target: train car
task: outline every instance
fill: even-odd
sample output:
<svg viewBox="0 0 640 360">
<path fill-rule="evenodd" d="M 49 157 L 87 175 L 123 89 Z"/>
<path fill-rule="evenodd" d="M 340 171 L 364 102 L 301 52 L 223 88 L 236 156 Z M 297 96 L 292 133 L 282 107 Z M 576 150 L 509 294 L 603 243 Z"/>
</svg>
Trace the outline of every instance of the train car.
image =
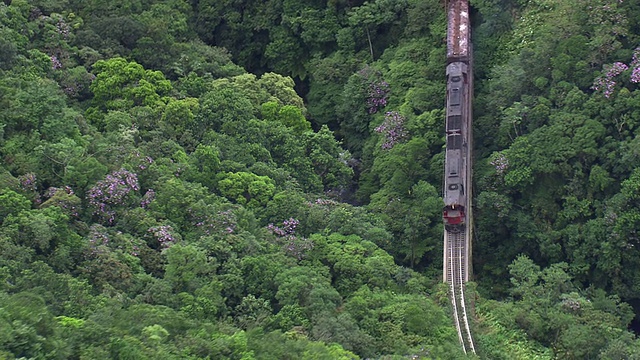
<svg viewBox="0 0 640 360">
<path fill-rule="evenodd" d="M 460 62 L 452 62 L 447 67 L 447 97 L 446 120 L 446 149 L 445 170 L 443 219 L 446 230 L 452 232 L 458 232 L 463 230 L 465 225 L 465 208 L 467 201 L 465 192 L 467 141 L 466 141 L 468 114 L 466 110 L 468 94 L 467 73 L 467 64 Z"/>
<path fill-rule="evenodd" d="M 446 230 L 452 232 L 458 232 L 463 230 L 465 223 L 465 210 L 466 198 L 464 188 L 464 181 L 462 167 L 463 158 L 454 152 L 457 150 L 453 150 L 447 154 L 449 158 L 446 164 L 444 205 L 443 212 L 443 219 Z"/>
<path fill-rule="evenodd" d="M 468 3 L 464 0 L 452 0 L 449 4 L 449 25 L 447 35 L 447 66 L 446 70 L 447 80 L 446 113 L 446 156 L 445 161 L 443 222 L 446 230 L 450 232 L 458 232 L 463 231 L 466 225 L 466 216 L 467 196 L 465 192 L 467 176 L 467 152 L 470 117 L 469 103 L 470 99 L 470 89 L 469 66 L 470 56 Z"/>
<path fill-rule="evenodd" d="M 447 37 L 447 64 L 455 61 L 466 62 L 470 61 L 470 29 L 469 8 L 467 0 L 451 0 L 448 5 L 448 20 Z"/>
</svg>

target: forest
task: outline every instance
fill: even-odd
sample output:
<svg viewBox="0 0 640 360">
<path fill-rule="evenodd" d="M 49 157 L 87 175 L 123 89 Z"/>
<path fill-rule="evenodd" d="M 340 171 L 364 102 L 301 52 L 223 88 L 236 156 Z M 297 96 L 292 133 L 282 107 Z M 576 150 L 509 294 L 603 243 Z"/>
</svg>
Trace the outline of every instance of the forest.
<svg viewBox="0 0 640 360">
<path fill-rule="evenodd" d="M 472 324 L 478 355 L 464 355 L 459 345 L 442 276 L 443 229 L 442 218 L 446 30 L 445 1 L 425 0 L 5 0 L 0 3 L 0 359 L 307 359 L 640 359 L 640 159 L 640 0 L 471 0 L 474 59 L 474 274 L 468 290 L 475 307 Z"/>
</svg>

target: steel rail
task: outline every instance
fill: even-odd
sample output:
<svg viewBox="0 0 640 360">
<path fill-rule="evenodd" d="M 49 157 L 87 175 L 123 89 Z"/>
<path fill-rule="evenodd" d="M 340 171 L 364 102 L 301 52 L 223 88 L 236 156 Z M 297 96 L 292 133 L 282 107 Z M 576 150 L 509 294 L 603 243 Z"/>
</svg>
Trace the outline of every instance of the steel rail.
<svg viewBox="0 0 640 360">
<path fill-rule="evenodd" d="M 466 308 L 466 303 L 464 295 L 465 289 L 465 284 L 464 277 L 466 268 L 462 265 L 467 263 L 467 235 L 466 237 L 467 232 L 465 232 L 465 236 L 463 242 L 464 245 L 459 247 L 459 251 L 460 281 L 459 285 L 460 287 L 460 304 L 462 311 L 462 323 L 466 333 L 468 344 L 470 349 L 474 354 L 476 353 L 470 328 Z M 466 347 L 463 343 L 463 348 L 466 354 Z"/>
<path fill-rule="evenodd" d="M 457 302 L 458 297 L 456 294 L 457 281 L 456 280 L 458 277 L 456 273 L 458 267 L 456 263 L 461 263 L 455 253 L 455 249 L 457 246 L 458 240 L 456 234 L 453 233 L 449 234 L 445 230 L 445 237 L 447 237 L 449 247 L 448 252 L 448 263 L 447 281 L 450 286 L 450 298 L 452 306 L 454 319 L 459 340 L 462 346 L 463 351 L 467 354 L 462 328 L 460 325 L 461 320 L 459 315 L 458 300 Z"/>
</svg>

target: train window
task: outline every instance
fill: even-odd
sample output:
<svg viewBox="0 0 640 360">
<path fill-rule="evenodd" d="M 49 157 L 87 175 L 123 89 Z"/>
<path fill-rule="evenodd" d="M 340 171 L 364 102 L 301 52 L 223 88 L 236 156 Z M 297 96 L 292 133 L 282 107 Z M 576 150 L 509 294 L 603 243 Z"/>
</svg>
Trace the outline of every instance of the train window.
<svg viewBox="0 0 640 360">
<path fill-rule="evenodd" d="M 460 88 L 452 88 L 450 91 L 449 105 L 452 106 L 460 105 Z"/>
<path fill-rule="evenodd" d="M 463 195 L 464 195 L 464 187 L 461 183 L 460 185 L 460 194 Z"/>
<path fill-rule="evenodd" d="M 450 88 L 450 105 L 460 105 L 460 87 Z"/>
<path fill-rule="evenodd" d="M 459 184 L 449 184 L 448 187 L 448 189 L 454 191 L 452 190 L 457 190 L 459 186 L 457 185 Z"/>
<path fill-rule="evenodd" d="M 459 76 L 453 76 L 451 79 L 452 82 L 459 82 L 461 81 L 461 77 Z"/>
<path fill-rule="evenodd" d="M 449 177 L 455 177 L 459 175 L 458 170 L 459 172 L 459 159 L 457 158 L 450 158 L 452 159 L 447 159 L 447 160 L 449 164 L 449 170 L 448 168 Z"/>
<path fill-rule="evenodd" d="M 447 140 L 446 145 L 447 150 L 461 149 L 462 147 L 462 138 L 461 134 L 451 134 L 447 136 Z"/>
<path fill-rule="evenodd" d="M 462 129 L 461 128 L 461 124 L 462 122 L 461 115 L 452 115 L 448 117 L 447 126 L 447 131 L 458 130 Z"/>
</svg>

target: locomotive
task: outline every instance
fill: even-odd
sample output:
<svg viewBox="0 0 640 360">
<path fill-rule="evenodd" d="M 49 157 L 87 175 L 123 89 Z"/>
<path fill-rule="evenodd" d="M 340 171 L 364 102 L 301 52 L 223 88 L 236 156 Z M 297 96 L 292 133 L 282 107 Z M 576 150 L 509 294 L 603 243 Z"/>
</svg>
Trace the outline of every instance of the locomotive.
<svg viewBox="0 0 640 360">
<path fill-rule="evenodd" d="M 470 74 L 469 33 L 468 2 L 464 0 L 452 0 L 449 5 L 449 16 L 450 20 L 447 37 L 447 65 L 446 69 L 447 81 L 446 112 L 446 154 L 445 161 L 443 222 L 446 230 L 450 232 L 460 232 L 464 230 L 466 221 L 465 207 L 467 203 L 466 187 L 468 162 L 468 137 L 470 133 L 471 111 L 469 104 L 471 96 Z"/>
</svg>

